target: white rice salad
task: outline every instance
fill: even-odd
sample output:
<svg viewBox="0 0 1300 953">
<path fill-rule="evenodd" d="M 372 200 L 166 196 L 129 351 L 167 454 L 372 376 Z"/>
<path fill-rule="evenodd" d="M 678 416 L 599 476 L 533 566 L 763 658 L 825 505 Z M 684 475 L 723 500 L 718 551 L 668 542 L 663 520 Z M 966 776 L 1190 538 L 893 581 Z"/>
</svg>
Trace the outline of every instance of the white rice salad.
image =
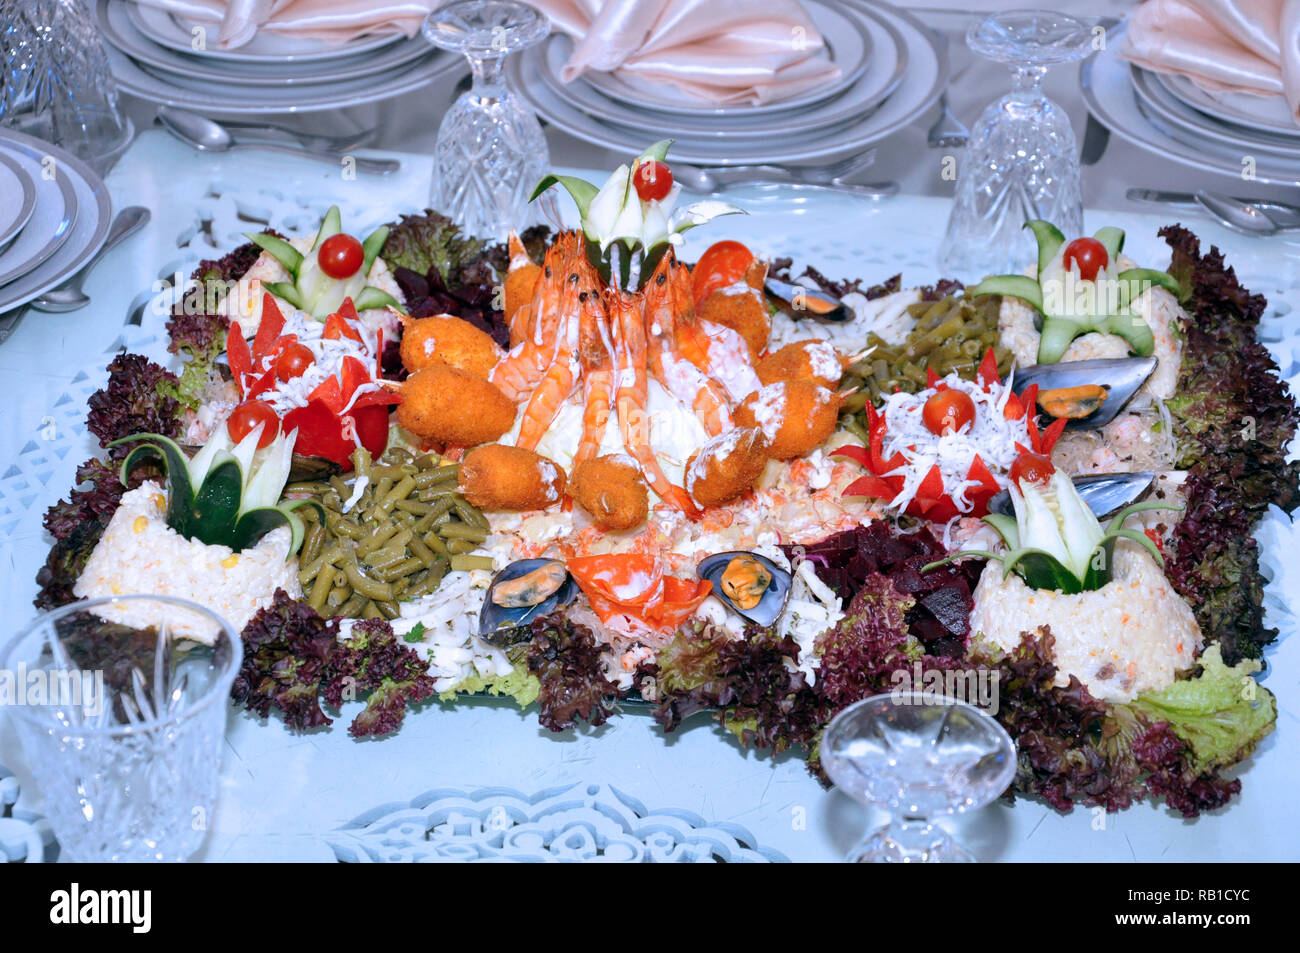
<svg viewBox="0 0 1300 953">
<path fill-rule="evenodd" d="M 256 612 L 271 604 L 276 588 L 283 588 L 291 597 L 302 598 L 297 558 L 287 558 L 292 534 L 286 526 L 272 530 L 254 546 L 237 553 L 227 546 L 207 544 L 183 537 L 166 523 L 167 495 L 157 483 L 148 480 L 126 492 L 73 589 L 76 596 L 86 598 L 133 594 L 161 594 L 191 600 L 224 617 L 235 631 L 241 631 Z M 176 635 L 211 644 L 217 632 L 200 620 L 184 614 L 164 620 L 152 617 L 147 602 L 100 612 L 108 620 L 141 628 L 168 622 Z"/>
<path fill-rule="evenodd" d="M 1116 546 L 1113 580 L 1098 590 L 1074 594 L 1032 589 L 1014 573 L 1004 579 L 1004 569 L 996 560 L 987 563 L 974 594 L 975 607 L 970 620 L 971 630 L 1009 652 L 1021 643 L 1022 635 L 1048 625 L 1055 640 L 1053 660 L 1058 668 L 1055 684 L 1064 687 L 1074 674 L 1097 699 L 1126 703 L 1142 692 L 1162 690 L 1174 681 L 1177 673 L 1191 667 L 1203 642 L 1194 614 L 1146 551 L 1122 539 Z"/>
</svg>

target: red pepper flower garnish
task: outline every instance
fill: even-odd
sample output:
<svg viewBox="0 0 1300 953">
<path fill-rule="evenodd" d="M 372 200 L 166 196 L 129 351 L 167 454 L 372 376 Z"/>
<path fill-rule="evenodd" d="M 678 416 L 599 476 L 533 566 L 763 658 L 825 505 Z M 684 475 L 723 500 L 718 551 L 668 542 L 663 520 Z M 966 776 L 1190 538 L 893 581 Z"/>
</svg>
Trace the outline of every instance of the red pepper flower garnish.
<svg viewBox="0 0 1300 953">
<path fill-rule="evenodd" d="M 869 403 L 867 407 L 869 441 L 867 447 L 845 446 L 831 454 L 853 460 L 870 472 L 846 487 L 843 495 L 892 500 L 902 491 L 906 481 L 905 474 L 896 472 L 907 463 L 900 452 L 888 460 L 883 459 L 883 444 L 886 428 L 884 417 Z M 970 510 L 962 511 L 945 491 L 940 469 L 936 464 L 924 476 L 913 498 L 906 507 L 906 512 L 936 522 L 945 522 L 959 515 L 981 517 L 987 514 L 989 500 L 1002 488 L 981 458 L 976 454 L 965 478 L 976 483 L 966 491 L 966 498 L 971 504 Z M 1035 412 L 1037 385 L 1031 385 L 1020 395 L 1008 394 L 1004 414 L 1008 420 L 1025 418 L 1031 447 L 1016 446 L 1023 452 L 1027 449 L 1048 456 L 1068 421 L 1059 418 L 1044 433 L 1039 431 Z M 986 353 L 977 372 L 978 379 L 986 392 L 1001 383 L 991 347 Z M 931 369 L 926 368 L 930 389 L 941 389 L 946 386 Z"/>
<path fill-rule="evenodd" d="M 376 457 L 385 451 L 388 434 L 388 406 L 401 402 L 399 394 L 380 388 L 357 394 L 362 387 L 375 382 L 365 365 L 352 355 L 343 359 L 340 374 L 326 378 L 308 397 L 308 404 L 285 413 L 281 427 L 286 432 L 297 429 L 296 453 L 324 458 L 348 468 L 358 443 Z M 227 356 L 233 379 L 245 400 L 256 398 L 276 385 L 275 357 L 285 348 L 297 342 L 297 335 L 283 333 L 285 319 L 269 292 L 263 298 L 262 316 L 251 350 L 237 322 L 232 322 L 227 339 Z M 350 339 L 363 344 L 363 337 L 355 325 L 360 318 L 350 298 L 326 320 L 322 339 Z"/>
</svg>

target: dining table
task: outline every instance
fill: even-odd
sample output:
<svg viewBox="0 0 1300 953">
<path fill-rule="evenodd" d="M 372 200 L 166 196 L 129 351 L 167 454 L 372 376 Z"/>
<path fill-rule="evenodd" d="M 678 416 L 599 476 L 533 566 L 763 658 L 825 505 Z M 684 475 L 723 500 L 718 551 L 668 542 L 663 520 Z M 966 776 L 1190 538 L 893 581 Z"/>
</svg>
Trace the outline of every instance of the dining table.
<svg viewBox="0 0 1300 953">
<path fill-rule="evenodd" d="M 509 699 L 480 697 L 422 704 L 390 738 L 356 741 L 345 730 L 354 706 L 345 704 L 332 726 L 299 733 L 231 706 L 222 756 L 220 795 L 197 861 L 369 862 L 443 860 L 837 861 L 878 818 L 847 796 L 822 786 L 795 751 L 774 755 L 745 748 L 704 713 L 665 734 L 644 705 L 629 703 L 603 726 L 551 734 Z M 370 227 L 426 207 L 437 119 L 455 94 L 450 80 L 382 105 L 387 120 L 360 155 L 399 158 L 401 170 L 384 176 L 353 174 L 318 162 L 257 150 L 221 154 L 196 152 L 155 126 L 151 103 L 126 103 L 139 135 L 106 177 L 114 208 L 143 204 L 154 213 L 146 228 L 106 256 L 84 284 L 91 305 L 65 314 L 30 312 L 0 349 L 0 545 L 0 596 L 8 607 L 0 638 L 9 636 L 34 615 L 35 579 L 51 544 L 40 523 L 45 508 L 70 492 L 77 466 L 98 449 L 86 428 L 87 399 L 105 383 L 107 363 L 123 349 L 167 362 L 164 296 L 203 259 L 219 256 L 268 223 L 287 232 L 309 229 L 325 206 L 339 204 L 345 221 Z M 1243 791 L 1225 807 L 1191 820 L 1144 802 L 1114 814 L 1081 806 L 1065 814 L 1036 799 L 1002 799 L 978 811 L 942 821 L 983 861 L 1112 861 L 1293 860 L 1300 855 L 1300 828 L 1287 821 L 1300 774 L 1294 739 L 1300 728 L 1300 565 L 1288 555 L 1300 548 L 1300 534 L 1289 516 L 1274 506 L 1256 529 L 1266 578 L 1266 624 L 1280 629 L 1262 681 L 1278 698 L 1277 728 L 1238 769 Z M 767 184 L 737 187 L 726 195 L 750 215 L 719 220 L 685 244 L 687 259 L 718 238 L 742 238 L 761 256 L 789 256 L 832 277 L 857 277 L 873 283 L 901 273 L 904 287 L 933 283 L 954 185 L 944 160 L 961 149 L 930 148 L 926 136 L 939 107 L 879 144 L 875 161 L 853 181 L 899 183 L 897 195 L 877 198 Z M 1086 228 L 1117 225 L 1130 236 L 1125 252 L 1154 268 L 1169 260 L 1158 228 L 1179 221 L 1223 252 L 1246 286 L 1269 299 L 1259 330 L 1293 393 L 1300 389 L 1300 233 L 1256 237 L 1229 230 L 1202 212 L 1130 201 L 1133 186 L 1188 192 L 1203 188 L 1287 201 L 1300 194 L 1189 168 L 1111 135 L 1099 159 L 1082 167 Z M 61 855 L 14 731 L 0 709 L 0 858 L 55 861 Z M 968 52 L 962 37 L 973 16 L 998 6 L 979 0 L 964 10 L 900 3 L 950 39 L 949 109 L 968 126 L 1008 85 L 1007 69 Z M 546 128 L 552 165 L 594 179 L 627 158 Z M 1046 92 L 1068 111 L 1081 142 L 1089 132 L 1087 111 L 1073 65 L 1050 72 Z M 1129 3 L 1061 0 L 1054 6 L 1079 15 L 1123 14 Z"/>
</svg>

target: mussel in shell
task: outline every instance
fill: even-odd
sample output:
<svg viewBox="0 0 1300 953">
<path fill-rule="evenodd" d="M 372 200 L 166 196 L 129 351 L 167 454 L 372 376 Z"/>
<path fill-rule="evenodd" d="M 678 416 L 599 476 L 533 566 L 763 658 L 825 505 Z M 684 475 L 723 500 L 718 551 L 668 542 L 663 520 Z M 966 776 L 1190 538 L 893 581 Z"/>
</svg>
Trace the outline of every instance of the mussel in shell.
<svg viewBox="0 0 1300 953">
<path fill-rule="evenodd" d="M 507 566 L 495 576 L 487 591 L 480 615 L 479 634 L 490 643 L 506 644 L 517 640 L 517 632 L 534 619 L 571 603 L 578 594 L 578 586 L 560 560 L 543 558 L 519 560 Z"/>
<path fill-rule="evenodd" d="M 698 575 L 712 584 L 714 593 L 723 603 L 743 617 L 759 625 L 770 625 L 779 617 L 789 596 L 791 581 L 790 573 L 761 554 L 740 551 L 715 554 L 705 558 L 697 566 Z"/>
<path fill-rule="evenodd" d="M 1155 474 L 1149 471 L 1097 474 L 1078 476 L 1072 478 L 1079 495 L 1096 517 L 1100 520 L 1137 501 L 1152 484 Z M 989 511 L 1015 517 L 1015 512 L 1008 491 L 1004 489 L 989 500 Z"/>
<path fill-rule="evenodd" d="M 768 295 L 789 307 L 799 318 L 808 317 L 824 323 L 840 323 L 854 319 L 854 313 L 844 302 L 825 292 L 816 289 L 781 281 L 769 275 L 765 280 L 764 289 Z"/>
<path fill-rule="evenodd" d="M 1066 429 L 1097 429 L 1112 421 L 1129 402 L 1157 367 L 1156 357 L 1141 358 L 1101 359 L 1032 365 L 1014 371 L 1013 388 L 1018 395 L 1032 384 L 1038 384 L 1038 405 L 1050 417 L 1065 417 L 1068 421 Z"/>
</svg>

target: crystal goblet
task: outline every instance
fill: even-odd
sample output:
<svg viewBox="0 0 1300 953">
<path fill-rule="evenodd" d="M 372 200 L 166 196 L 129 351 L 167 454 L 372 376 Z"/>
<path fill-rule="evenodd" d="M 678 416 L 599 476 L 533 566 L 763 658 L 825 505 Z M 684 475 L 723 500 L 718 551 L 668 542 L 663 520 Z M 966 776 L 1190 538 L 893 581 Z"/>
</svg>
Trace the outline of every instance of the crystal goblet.
<svg viewBox="0 0 1300 953">
<path fill-rule="evenodd" d="M 510 229 L 523 227 L 530 191 L 549 168 L 549 150 L 538 119 L 522 105 L 509 89 L 503 74 L 504 58 L 543 39 L 549 31 L 549 20 L 534 8 L 505 0 L 466 0 L 443 7 L 425 18 L 424 35 L 438 47 L 466 55 L 473 74 L 473 87 L 457 99 L 441 121 L 434 152 L 434 171 L 430 197 L 432 207 L 455 220 L 468 234 L 485 238 L 503 239 Z"/>
<path fill-rule="evenodd" d="M 1068 114 L 1044 94 L 1041 82 L 1051 66 L 1077 60 L 1090 52 L 1094 29 L 1069 15 L 1042 10 L 1017 10 L 991 15 L 969 27 L 966 43 L 977 53 L 1011 67 L 1015 88 L 986 108 L 976 124 L 960 167 L 954 204 L 939 257 L 944 275 L 975 281 L 988 274 L 1014 272 L 1033 259 L 1033 241 L 1023 227 L 1028 219 L 1050 220 L 1068 236 L 1082 232 L 1082 203 L 1078 149 Z"/>
<path fill-rule="evenodd" d="M 75 602 L 42 615 L 0 651 L 0 678 L 9 678 L 8 711 L 44 801 L 44 812 L 68 858 L 79 861 L 183 861 L 201 847 L 216 803 L 222 745 L 231 688 L 242 661 L 242 640 L 224 619 L 199 605 L 176 598 L 153 595 L 125 595 Z"/>
<path fill-rule="evenodd" d="M 1016 749 L 1007 732 L 989 715 L 975 707 L 946 696 L 920 691 L 898 691 L 867 698 L 841 711 L 826 728 L 821 745 L 821 765 L 838 788 L 857 800 L 889 811 L 892 822 L 867 836 L 848 854 L 852 862 L 968 862 L 975 859 L 933 820 L 942 815 L 962 813 L 983 806 L 999 796 L 1015 777 Z"/>
<path fill-rule="evenodd" d="M 129 146 L 134 129 L 121 110 L 104 43 L 89 6 L 79 0 L 0 0 L 0 123 L 62 147 L 81 158 L 102 175 Z"/>
</svg>

